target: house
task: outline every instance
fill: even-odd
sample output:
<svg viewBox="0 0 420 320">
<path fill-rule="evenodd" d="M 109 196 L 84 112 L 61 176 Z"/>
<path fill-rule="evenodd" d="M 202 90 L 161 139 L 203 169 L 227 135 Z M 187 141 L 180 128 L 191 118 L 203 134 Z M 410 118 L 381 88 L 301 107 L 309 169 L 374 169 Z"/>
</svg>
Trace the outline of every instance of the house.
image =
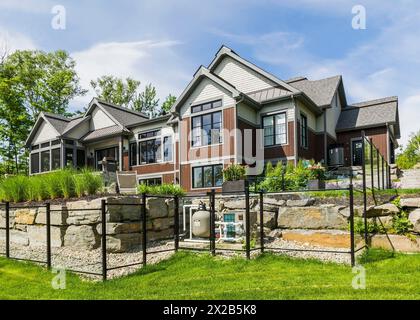
<svg viewBox="0 0 420 320">
<path fill-rule="evenodd" d="M 136 171 L 140 182 L 152 184 L 165 183 L 178 183 L 188 191 L 203 191 L 220 187 L 223 181 L 222 169 L 230 163 L 244 163 L 257 170 L 261 169 L 261 163 L 282 161 L 296 163 L 300 159 L 312 159 L 331 165 L 330 151 L 342 150 L 342 166 L 360 166 L 362 154 L 361 143 L 362 130 L 371 139 L 387 162 L 393 163 L 400 133 L 397 96 L 353 104 L 347 103 L 342 77 L 336 76 L 319 80 L 310 80 L 304 77 L 282 80 L 244 59 L 228 47 L 222 45 L 208 67 L 200 66 L 185 89 L 175 102 L 169 115 L 149 119 L 145 114 L 114 105 L 96 98 L 92 100 L 86 112 L 79 117 L 69 118 L 47 113 L 40 114 L 26 142 L 30 152 L 30 174 L 45 172 L 70 165 L 77 167 L 88 166 L 100 170 L 102 157 L 114 158 L 120 171 Z"/>
</svg>

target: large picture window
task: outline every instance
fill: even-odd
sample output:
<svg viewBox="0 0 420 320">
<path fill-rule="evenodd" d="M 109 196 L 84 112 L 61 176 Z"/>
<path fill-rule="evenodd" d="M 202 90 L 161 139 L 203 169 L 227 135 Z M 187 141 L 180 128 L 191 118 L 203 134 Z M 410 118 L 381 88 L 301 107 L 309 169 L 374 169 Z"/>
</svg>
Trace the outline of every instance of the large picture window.
<svg viewBox="0 0 420 320">
<path fill-rule="evenodd" d="M 153 139 L 139 142 L 140 154 L 140 163 L 142 164 L 155 163 L 161 160 L 161 140 L 162 139 L 158 138 L 157 139 Z"/>
<path fill-rule="evenodd" d="M 135 143 L 130 143 L 129 150 L 130 166 L 136 166 L 137 164 L 137 144 Z"/>
<path fill-rule="evenodd" d="M 33 153 L 30 155 L 31 159 L 31 174 L 39 173 L 39 153 Z"/>
<path fill-rule="evenodd" d="M 307 118 L 305 115 L 301 114 L 301 119 L 300 123 L 301 129 L 301 147 L 306 148 L 308 148 L 308 131 Z"/>
<path fill-rule="evenodd" d="M 263 118 L 264 140 L 264 146 L 282 145 L 287 143 L 287 134 L 286 113 L 284 112 L 273 115 L 265 116 Z"/>
<path fill-rule="evenodd" d="M 45 172 L 50 171 L 50 150 L 41 152 L 41 172 Z"/>
<path fill-rule="evenodd" d="M 106 149 L 96 150 L 96 169 L 98 170 L 102 170 L 102 167 L 101 163 L 104 157 L 111 161 L 114 161 L 117 168 L 118 168 L 119 164 L 119 148 L 117 147 L 112 147 Z"/>
<path fill-rule="evenodd" d="M 222 112 L 220 111 L 192 117 L 192 146 L 195 147 L 204 146 L 221 143 L 221 139 L 222 137 L 221 133 L 222 123 Z"/>
<path fill-rule="evenodd" d="M 209 165 L 207 166 L 201 166 L 192 168 L 192 182 L 193 188 L 205 188 L 220 187 L 223 182 L 223 165 Z"/>
<path fill-rule="evenodd" d="M 170 136 L 165 136 L 163 139 L 163 155 L 164 161 L 172 161 L 172 152 L 173 148 L 172 143 L 172 137 Z"/>
<path fill-rule="evenodd" d="M 56 148 L 51 150 L 51 158 L 52 162 L 51 164 L 52 170 L 55 170 L 60 169 L 60 165 L 61 161 L 60 162 L 61 154 L 61 150 L 60 148 Z"/>
</svg>

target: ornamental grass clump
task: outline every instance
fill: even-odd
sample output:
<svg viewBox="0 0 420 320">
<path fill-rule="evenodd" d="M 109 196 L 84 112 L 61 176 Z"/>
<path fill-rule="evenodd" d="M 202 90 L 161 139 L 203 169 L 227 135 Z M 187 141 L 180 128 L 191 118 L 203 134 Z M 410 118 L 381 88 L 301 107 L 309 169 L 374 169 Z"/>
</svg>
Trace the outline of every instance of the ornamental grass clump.
<svg viewBox="0 0 420 320">
<path fill-rule="evenodd" d="M 1 191 L 0 192 L 1 200 L 11 202 L 21 202 L 26 200 L 27 192 L 28 181 L 28 177 L 21 175 L 16 176 L 8 177 L 2 180 L 0 187 Z"/>
<path fill-rule="evenodd" d="M 86 168 L 82 170 L 81 175 L 84 186 L 84 192 L 88 195 L 94 195 L 96 194 L 102 189 L 103 185 L 103 181 L 101 176 L 95 174 L 90 170 Z"/>
<path fill-rule="evenodd" d="M 144 184 L 140 184 L 138 187 L 138 191 L 140 194 L 157 195 L 162 195 L 183 196 L 187 193 L 178 185 L 168 184 L 157 185 L 153 186 L 149 186 Z"/>
<path fill-rule="evenodd" d="M 44 175 L 37 175 L 28 178 L 27 181 L 26 195 L 26 199 L 24 200 L 33 201 L 40 201 L 44 200 L 48 198 L 48 193 L 46 184 L 46 180 Z"/>
</svg>

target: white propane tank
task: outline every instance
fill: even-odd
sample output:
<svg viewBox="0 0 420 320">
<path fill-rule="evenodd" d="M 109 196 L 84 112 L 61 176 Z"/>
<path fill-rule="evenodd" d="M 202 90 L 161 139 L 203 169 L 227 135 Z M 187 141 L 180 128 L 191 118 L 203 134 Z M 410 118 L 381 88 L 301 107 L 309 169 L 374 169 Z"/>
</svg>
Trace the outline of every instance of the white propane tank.
<svg viewBox="0 0 420 320">
<path fill-rule="evenodd" d="M 206 210 L 205 205 L 201 202 L 198 211 L 197 211 L 193 214 L 192 219 L 192 232 L 194 236 L 204 238 L 209 238 L 210 236 L 210 212 Z"/>
</svg>

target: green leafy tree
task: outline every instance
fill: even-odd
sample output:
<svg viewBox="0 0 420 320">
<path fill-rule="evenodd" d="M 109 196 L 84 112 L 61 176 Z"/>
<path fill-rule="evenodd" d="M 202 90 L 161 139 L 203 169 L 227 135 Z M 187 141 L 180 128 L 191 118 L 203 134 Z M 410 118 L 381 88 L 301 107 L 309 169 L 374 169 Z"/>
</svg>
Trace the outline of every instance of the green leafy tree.
<svg viewBox="0 0 420 320">
<path fill-rule="evenodd" d="M 419 130 L 416 134 L 412 134 L 408 143 L 405 149 L 402 149 L 400 154 L 397 157 L 396 162 L 399 168 L 404 169 L 409 169 L 411 168 L 418 163 L 420 163 L 420 132 Z"/>
<path fill-rule="evenodd" d="M 160 114 L 160 112 L 158 109 L 159 103 L 159 99 L 155 98 L 157 97 L 156 89 L 152 84 L 148 84 L 147 86 L 146 84 L 144 91 L 139 94 L 134 106 L 134 110 L 140 111 L 145 113 L 149 115 L 150 117 L 154 117 Z"/>
<path fill-rule="evenodd" d="M 15 52 L 9 55 L 3 56 L 0 62 L 0 140 L 1 147 L 0 154 L 1 160 L 7 173 L 17 173 L 27 166 L 27 155 L 23 147 L 26 138 L 36 119 L 41 111 L 50 112 L 65 115 L 69 114 L 68 109 L 69 101 L 75 97 L 86 93 L 79 84 L 79 79 L 75 70 L 75 62 L 66 52 L 61 50 L 50 52 L 24 50 Z"/>
<path fill-rule="evenodd" d="M 96 80 L 92 80 L 90 83 L 99 98 L 111 103 L 122 106 L 128 108 L 134 109 L 134 107 L 137 103 L 138 99 L 138 93 L 137 93 L 140 83 L 140 81 L 135 80 L 128 77 L 124 80 L 110 75 L 105 75 L 100 77 Z"/>
<path fill-rule="evenodd" d="M 162 105 L 161 109 L 160 114 L 163 115 L 169 114 L 172 107 L 176 100 L 176 97 L 171 94 L 169 94 L 166 98 L 163 104 Z"/>
</svg>

